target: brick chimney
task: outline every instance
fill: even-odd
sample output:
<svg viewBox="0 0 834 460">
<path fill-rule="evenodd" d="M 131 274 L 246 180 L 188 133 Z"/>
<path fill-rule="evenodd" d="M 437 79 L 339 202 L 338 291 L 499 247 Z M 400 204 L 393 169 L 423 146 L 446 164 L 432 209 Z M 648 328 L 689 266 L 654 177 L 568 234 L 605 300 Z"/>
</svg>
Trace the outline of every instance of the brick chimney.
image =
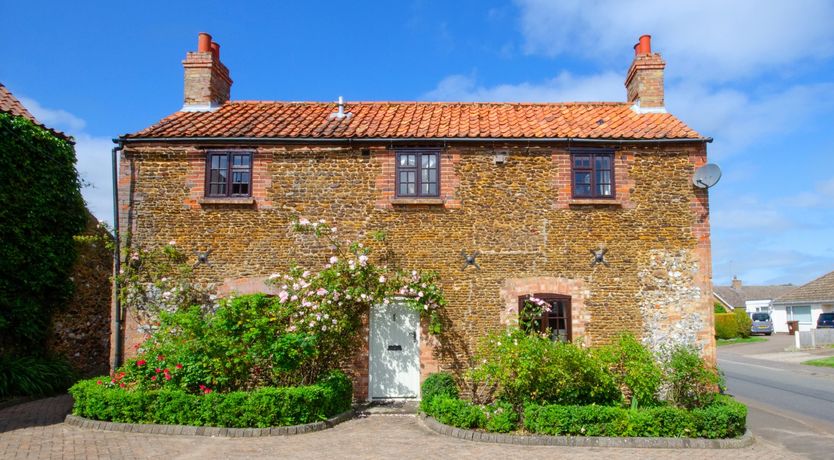
<svg viewBox="0 0 834 460">
<path fill-rule="evenodd" d="M 735 289 L 741 289 L 742 285 L 742 281 L 735 276 L 734 276 L 732 280 L 732 288 Z"/>
<path fill-rule="evenodd" d="M 198 48 L 196 52 L 188 52 L 183 62 L 184 72 L 184 105 L 181 111 L 213 111 L 230 99 L 230 90 L 232 83 L 227 67 L 220 60 L 220 45 L 213 41 L 211 35 L 201 32 L 198 37 Z"/>
<path fill-rule="evenodd" d="M 636 111 L 642 113 L 665 113 L 664 100 L 664 74 L 665 62 L 658 53 L 651 53 L 651 35 L 643 35 L 634 47 L 635 57 L 629 69 L 625 82 L 628 102 L 633 104 L 632 108 Z"/>
</svg>

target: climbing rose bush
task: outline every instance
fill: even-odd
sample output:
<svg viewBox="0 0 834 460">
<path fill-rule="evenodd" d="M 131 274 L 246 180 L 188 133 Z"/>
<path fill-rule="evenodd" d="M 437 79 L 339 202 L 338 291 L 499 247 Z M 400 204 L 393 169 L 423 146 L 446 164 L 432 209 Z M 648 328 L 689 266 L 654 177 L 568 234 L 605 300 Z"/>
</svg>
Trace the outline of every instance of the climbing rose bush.
<svg viewBox="0 0 834 460">
<path fill-rule="evenodd" d="M 125 364 L 114 381 L 102 383 L 128 388 L 156 389 L 173 386 L 195 393 L 249 390 L 261 387 L 313 384 L 330 371 L 350 361 L 359 345 L 362 320 L 372 306 L 393 301 L 403 302 L 426 318 L 432 332 L 440 332 L 440 310 L 445 303 L 436 274 L 415 271 L 389 270 L 372 263 L 369 249 L 361 244 L 339 241 L 334 230 L 322 221 L 299 219 L 293 226 L 299 232 L 325 238 L 333 250 L 318 271 L 295 266 L 285 272 L 270 274 L 268 282 L 273 288 L 274 296 L 259 294 L 220 299 L 217 306 L 195 305 L 190 307 L 160 308 L 158 314 L 159 322 L 149 339 L 140 346 L 137 357 Z"/>
</svg>

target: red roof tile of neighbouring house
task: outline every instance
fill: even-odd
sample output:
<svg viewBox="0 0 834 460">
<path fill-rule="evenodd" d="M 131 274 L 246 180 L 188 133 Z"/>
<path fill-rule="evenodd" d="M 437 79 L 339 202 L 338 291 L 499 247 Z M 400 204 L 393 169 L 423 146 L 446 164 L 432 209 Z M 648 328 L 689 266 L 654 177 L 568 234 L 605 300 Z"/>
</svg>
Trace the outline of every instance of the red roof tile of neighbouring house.
<svg viewBox="0 0 834 460">
<path fill-rule="evenodd" d="M 1 82 L 0 85 L 0 112 L 5 112 L 16 116 L 20 116 L 26 118 L 41 127 L 48 130 L 57 136 L 72 142 L 72 138 L 69 136 L 61 132 L 48 127 L 40 123 L 22 104 Z"/>
<path fill-rule="evenodd" d="M 700 141 L 707 140 L 669 113 L 637 113 L 626 103 L 479 103 L 441 102 L 354 102 L 345 104 L 345 112 L 352 114 L 342 119 L 331 117 L 337 108 L 336 103 L 229 101 L 213 111 L 195 112 L 177 112 L 144 130 L 123 136 L 127 139 L 176 138 L 302 138 L 329 139 L 430 139 L 434 138 L 545 139 L 651 140 L 674 139 Z"/>
</svg>

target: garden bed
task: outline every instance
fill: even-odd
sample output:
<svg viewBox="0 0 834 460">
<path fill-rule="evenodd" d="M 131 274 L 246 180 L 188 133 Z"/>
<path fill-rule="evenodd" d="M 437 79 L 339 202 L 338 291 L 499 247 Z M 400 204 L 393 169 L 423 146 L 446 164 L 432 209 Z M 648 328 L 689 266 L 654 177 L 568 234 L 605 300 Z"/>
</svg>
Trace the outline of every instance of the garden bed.
<svg viewBox="0 0 834 460">
<path fill-rule="evenodd" d="M 594 436 L 559 436 L 532 434 L 513 434 L 493 433 L 481 430 L 463 429 L 443 424 L 432 417 L 423 413 L 419 416 L 423 424 L 428 428 L 440 434 L 460 439 L 481 442 L 508 444 L 542 446 L 597 447 L 628 448 L 659 448 L 678 449 L 682 448 L 715 449 L 726 449 L 743 448 L 752 445 L 755 441 L 748 429 L 740 438 L 724 439 L 650 437 L 616 437 Z"/>
<path fill-rule="evenodd" d="M 352 386 L 348 378 L 341 372 L 336 372 L 314 385 L 291 387 L 266 387 L 248 391 L 235 391 L 224 393 L 192 394 L 179 389 L 125 389 L 105 384 L 99 379 L 83 380 L 69 390 L 75 401 L 72 415 L 96 421 L 137 424 L 179 425 L 199 427 L 236 428 L 267 428 L 310 424 L 327 420 L 351 410 Z"/>
</svg>

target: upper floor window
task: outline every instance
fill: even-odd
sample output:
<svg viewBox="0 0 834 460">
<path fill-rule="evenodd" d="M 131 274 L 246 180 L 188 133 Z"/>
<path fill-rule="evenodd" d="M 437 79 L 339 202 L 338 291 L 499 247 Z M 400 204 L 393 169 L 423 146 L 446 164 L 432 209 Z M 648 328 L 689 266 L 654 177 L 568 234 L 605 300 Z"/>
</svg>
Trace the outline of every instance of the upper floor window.
<svg viewBox="0 0 834 460">
<path fill-rule="evenodd" d="M 403 150 L 396 153 L 396 196 L 401 197 L 439 197 L 439 150 Z"/>
<path fill-rule="evenodd" d="M 614 178 L 613 151 L 598 151 L 584 150 L 582 151 L 574 151 L 571 156 L 572 166 L 573 198 L 614 198 Z"/>
<path fill-rule="evenodd" d="M 519 298 L 519 327 L 526 332 L 541 333 L 546 334 L 554 341 L 572 341 L 571 318 L 571 300 L 569 296 L 554 294 L 535 294 L 531 296 L 523 296 Z"/>
<path fill-rule="evenodd" d="M 252 154 L 248 152 L 233 152 L 212 152 L 207 155 L 206 196 L 211 197 L 244 197 L 251 196 L 252 170 Z"/>
</svg>

